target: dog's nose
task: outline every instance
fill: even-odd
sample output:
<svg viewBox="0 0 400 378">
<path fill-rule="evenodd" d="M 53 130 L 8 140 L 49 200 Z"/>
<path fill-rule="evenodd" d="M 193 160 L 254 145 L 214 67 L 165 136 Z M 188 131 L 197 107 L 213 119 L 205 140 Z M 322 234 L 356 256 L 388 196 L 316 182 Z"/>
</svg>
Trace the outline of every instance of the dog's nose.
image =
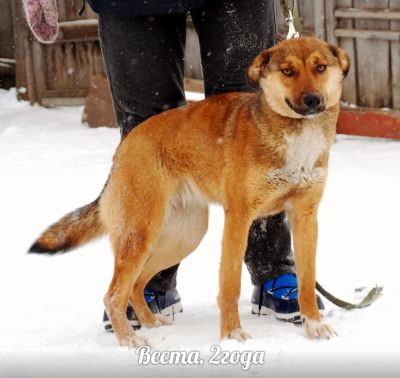
<svg viewBox="0 0 400 378">
<path fill-rule="evenodd" d="M 318 108 L 321 104 L 321 98 L 318 94 L 312 93 L 308 93 L 310 94 L 306 94 L 303 98 L 303 102 L 306 107 L 313 110 Z"/>
</svg>

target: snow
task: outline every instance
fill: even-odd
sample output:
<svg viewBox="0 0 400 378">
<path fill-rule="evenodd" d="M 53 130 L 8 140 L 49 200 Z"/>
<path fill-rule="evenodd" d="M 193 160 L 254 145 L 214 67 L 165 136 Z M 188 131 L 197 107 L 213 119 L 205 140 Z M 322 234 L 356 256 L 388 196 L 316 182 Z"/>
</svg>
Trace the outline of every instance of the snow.
<svg viewBox="0 0 400 378">
<path fill-rule="evenodd" d="M 219 315 L 216 302 L 223 217 L 221 208 L 211 207 L 209 232 L 196 252 L 181 263 L 178 279 L 178 289 L 183 299 L 184 313 L 176 315 L 174 325 L 155 329 L 143 329 L 138 332 L 149 337 L 156 351 L 198 351 L 205 362 L 203 366 L 179 365 L 138 365 L 136 351 L 118 347 L 115 336 L 104 332 L 102 324 L 103 298 L 112 276 L 113 262 L 108 241 L 104 239 L 67 254 L 53 257 L 26 254 L 28 247 L 44 228 L 67 212 L 92 201 L 99 193 L 108 175 L 113 153 L 119 141 L 119 130 L 106 128 L 90 129 L 80 124 L 82 107 L 47 109 L 16 101 L 16 92 L 0 90 L 0 238 L 1 242 L 0 263 L 0 375 L 5 377 L 130 376 L 217 376 L 268 375 L 276 377 L 297 376 L 396 376 L 400 373 L 400 323 L 397 318 L 400 313 L 400 287 L 398 277 L 400 257 L 399 239 L 400 191 L 400 143 L 395 141 L 344 136 L 339 135 L 331 153 L 329 178 L 319 215 L 320 232 L 318 250 L 317 275 L 321 284 L 338 296 L 350 301 L 360 301 L 363 296 L 352 289 L 362 286 L 384 285 L 383 295 L 370 308 L 350 311 L 339 309 L 325 300 L 328 322 L 338 331 L 338 337 L 327 341 L 312 341 L 306 338 L 302 327 L 279 322 L 268 316 L 257 317 L 250 313 L 250 299 L 252 288 L 247 270 L 243 268 L 242 293 L 239 306 L 243 328 L 254 338 L 243 344 L 232 341 L 219 342 Z M 264 363 L 242 371 L 240 364 L 212 365 L 208 363 L 212 345 L 220 345 L 223 350 L 265 351 Z"/>
</svg>

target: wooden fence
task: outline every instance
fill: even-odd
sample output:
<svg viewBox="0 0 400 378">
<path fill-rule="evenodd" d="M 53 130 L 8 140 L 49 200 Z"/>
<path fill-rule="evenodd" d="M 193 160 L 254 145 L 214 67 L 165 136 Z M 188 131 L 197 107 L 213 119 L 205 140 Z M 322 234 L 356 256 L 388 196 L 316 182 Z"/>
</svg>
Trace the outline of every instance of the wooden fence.
<svg viewBox="0 0 400 378">
<path fill-rule="evenodd" d="M 4 87 L 8 88 L 13 85 L 13 78 L 15 71 L 14 43 L 13 22 L 10 0 L 0 0 L 0 87 Z"/>
<path fill-rule="evenodd" d="M 349 75 L 345 83 L 343 99 L 346 103 L 367 107 L 400 109 L 400 0 L 299 0 L 299 7 L 304 35 L 316 35 L 342 47 L 349 53 L 352 63 Z M 87 5 L 82 18 L 77 14 L 82 1 L 76 0 L 58 0 L 58 4 L 61 24 L 59 38 L 54 45 L 44 46 L 32 39 L 23 17 L 19 0 L 0 0 L 2 11 L 0 18 L 0 30 L 2 34 L 0 41 L 0 58 L 13 59 L 1 55 L 5 50 L 10 55 L 10 49 L 3 49 L 4 42 L 3 33 L 7 33 L 1 20 L 14 19 L 14 32 L 17 87 L 27 87 L 26 98 L 33 102 L 49 105 L 61 103 L 81 103 L 87 92 L 91 78 L 95 74 L 104 73 L 97 34 L 97 23 L 95 15 Z M 198 46 L 195 33 L 189 24 L 187 57 L 185 68 L 188 76 L 197 77 L 201 75 Z M 278 27 L 283 35 L 286 29 L 277 1 Z M 4 16 L 8 12 L 12 14 Z"/>
<path fill-rule="evenodd" d="M 352 65 L 349 75 L 345 83 L 343 99 L 348 103 L 366 107 L 400 109 L 400 0 L 345 0 L 329 1 L 325 0 L 325 6 L 319 9 L 321 18 L 325 10 L 326 24 L 319 26 L 317 33 L 326 38 L 330 43 L 340 45 L 346 50 L 350 57 Z"/>
<path fill-rule="evenodd" d="M 79 6 L 82 1 L 72 0 L 58 0 L 59 19 L 60 23 L 59 33 L 56 42 L 50 45 L 42 45 L 32 37 L 27 27 L 20 1 L 11 1 L 14 14 L 16 70 L 16 84 L 18 88 L 23 87 L 27 89 L 25 97 L 32 102 L 37 102 L 43 105 L 74 104 L 81 104 L 88 91 L 91 79 L 94 75 L 104 72 L 97 32 L 97 23 L 96 16 L 87 5 L 81 17 L 79 15 Z"/>
</svg>

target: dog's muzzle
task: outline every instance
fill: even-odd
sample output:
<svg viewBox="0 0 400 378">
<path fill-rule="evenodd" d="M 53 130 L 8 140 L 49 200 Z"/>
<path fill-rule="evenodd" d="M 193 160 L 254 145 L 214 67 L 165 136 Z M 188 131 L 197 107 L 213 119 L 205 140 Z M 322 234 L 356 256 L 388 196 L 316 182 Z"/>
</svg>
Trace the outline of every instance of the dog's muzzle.
<svg viewBox="0 0 400 378">
<path fill-rule="evenodd" d="M 325 110 L 325 105 L 322 98 L 319 94 L 315 93 L 307 93 L 301 97 L 300 101 L 301 105 L 296 105 L 291 103 L 289 99 L 285 98 L 285 102 L 292 110 L 301 115 L 306 117 L 311 116 L 317 115 Z"/>
</svg>

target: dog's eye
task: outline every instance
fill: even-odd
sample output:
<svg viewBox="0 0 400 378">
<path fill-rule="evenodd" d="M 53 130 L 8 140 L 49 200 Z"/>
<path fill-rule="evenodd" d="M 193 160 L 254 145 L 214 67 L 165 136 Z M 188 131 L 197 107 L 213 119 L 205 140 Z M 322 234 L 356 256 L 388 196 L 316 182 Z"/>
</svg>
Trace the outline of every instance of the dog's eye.
<svg viewBox="0 0 400 378">
<path fill-rule="evenodd" d="M 320 73 L 324 72 L 326 70 L 327 66 L 323 64 L 317 64 L 316 67 L 316 71 Z"/>
<path fill-rule="evenodd" d="M 284 68 L 286 69 L 282 69 L 281 72 L 286 76 L 290 77 L 294 75 L 294 71 L 288 68 Z"/>
</svg>

